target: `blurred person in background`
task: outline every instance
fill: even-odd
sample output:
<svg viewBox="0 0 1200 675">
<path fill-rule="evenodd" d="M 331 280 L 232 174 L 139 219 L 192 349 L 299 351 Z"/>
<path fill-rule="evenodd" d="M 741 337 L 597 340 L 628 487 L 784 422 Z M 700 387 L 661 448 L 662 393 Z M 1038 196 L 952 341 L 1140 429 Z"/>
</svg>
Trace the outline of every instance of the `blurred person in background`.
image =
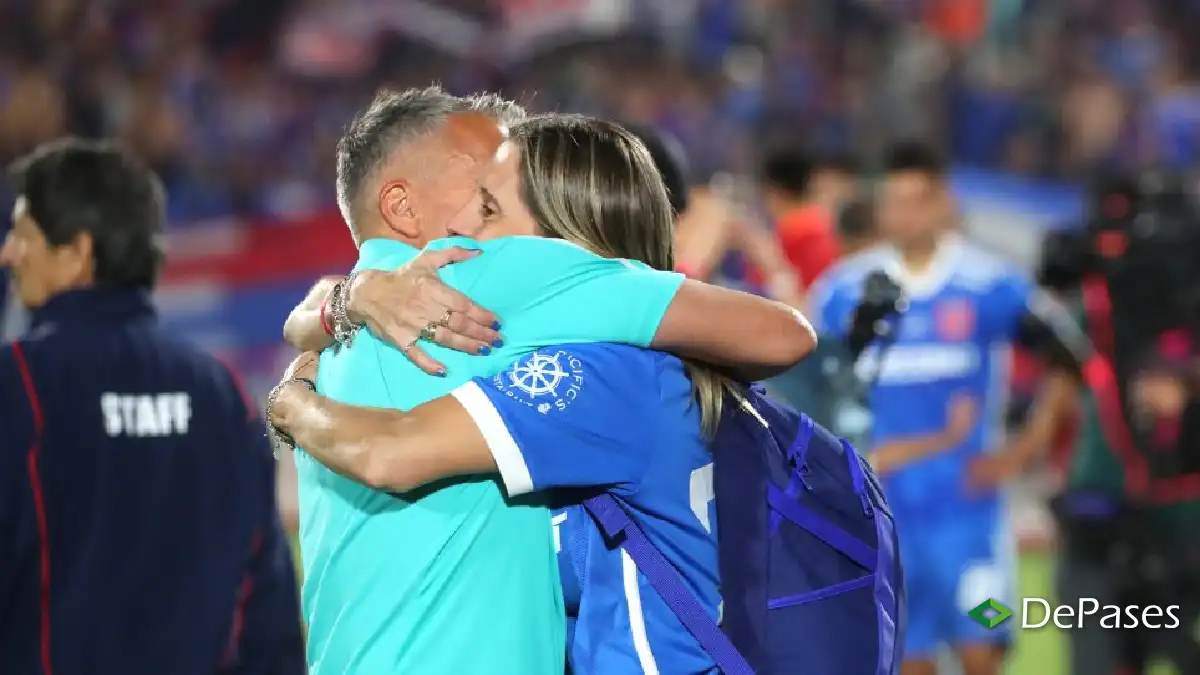
<svg viewBox="0 0 1200 675">
<path fill-rule="evenodd" d="M 32 314 L 30 331 L 0 350 L 0 563 L 0 658 L 7 674 L 243 673 L 301 675 L 304 661 L 293 565 L 275 507 L 275 469 L 259 415 L 234 375 L 216 360 L 163 333 L 149 299 L 162 261 L 159 240 L 164 219 L 162 187 L 152 173 L 129 153 L 114 146 L 67 139 L 42 145 L 16 165 L 13 226 L 0 253 L 0 263 L 11 271 L 17 298 Z"/>
<path fill-rule="evenodd" d="M 670 134 L 640 125 L 631 125 L 630 129 L 646 144 L 668 190 L 676 218 L 677 270 L 691 278 L 719 283 L 733 281 L 721 277 L 731 254 L 739 255 L 752 278 L 740 280 L 755 288 L 743 289 L 763 291 L 768 297 L 796 308 L 801 308 L 801 296 L 797 279 L 771 234 L 754 223 L 747 209 L 735 193 L 735 179 L 727 174 L 718 174 L 700 185 L 694 185 L 682 147 Z M 757 280 L 765 280 L 758 289 Z"/>
<path fill-rule="evenodd" d="M 901 284 L 909 305 L 889 337 L 864 353 L 873 423 L 868 448 L 896 514 L 911 601 L 903 674 L 936 674 L 936 656 L 943 646 L 956 651 L 966 675 L 997 675 L 1011 634 L 1004 626 L 988 631 L 965 613 L 991 597 L 1007 603 L 1015 595 L 1012 534 L 1004 526 L 1004 504 L 998 492 L 977 493 L 967 490 L 967 461 L 995 445 L 1003 430 L 1003 402 L 1008 388 L 1006 349 L 1016 336 L 1033 285 L 1011 265 L 963 241 L 953 227 L 955 211 L 942 158 L 924 143 L 900 143 L 889 150 L 879 195 L 878 229 L 888 246 L 873 248 L 840 262 L 819 281 L 810 298 L 820 332 L 836 338 L 848 329 L 867 274 L 883 269 Z"/>
<path fill-rule="evenodd" d="M 1052 447 L 1062 423 L 1077 414 L 1079 422 L 1067 462 L 1062 494 L 1052 501 L 1062 540 L 1054 582 L 1058 603 L 1076 606 L 1093 601 L 1104 607 L 1139 605 L 1175 605 L 1173 615 L 1143 617 L 1160 624 L 1158 629 L 1116 631 L 1101 621 L 1083 622 L 1068 629 L 1070 674 L 1081 675 L 1100 673 L 1144 673 L 1159 657 L 1175 666 L 1179 674 L 1200 672 L 1200 648 L 1194 636 L 1200 616 L 1200 599 L 1191 583 L 1177 584 L 1175 567 L 1193 568 L 1194 547 L 1182 542 L 1194 542 L 1200 527 L 1200 502 L 1194 498 L 1149 507 L 1143 520 L 1129 513 L 1127 458 L 1111 441 L 1111 425 L 1102 417 L 1113 414 L 1077 372 L 1053 367 L 1048 368 L 1023 430 L 997 452 L 976 459 L 971 467 L 971 479 L 980 490 L 1002 486 L 1034 468 Z M 1131 388 L 1131 409 L 1143 424 L 1148 420 L 1179 420 L 1191 395 L 1178 368 L 1159 363 L 1136 378 Z M 1087 329 L 1089 315 L 1080 296 L 1066 296 L 1081 328 Z M 1167 564 L 1145 565 L 1143 555 L 1159 556 L 1166 541 Z M 1129 537 L 1135 537 L 1137 554 L 1129 554 Z M 1094 314 L 1089 318 L 1108 321 Z"/>
<path fill-rule="evenodd" d="M 836 224 L 837 235 L 843 257 L 852 257 L 880 244 L 881 240 L 877 224 L 875 195 L 869 190 L 860 190 L 854 197 L 845 203 L 838 213 Z"/>
<path fill-rule="evenodd" d="M 440 79 L 463 91 L 502 85 L 514 92 L 537 92 L 538 107 L 598 114 L 669 128 L 702 172 L 752 172 L 758 163 L 748 139 L 791 136 L 799 124 L 818 146 L 873 152 L 894 131 L 926 129 L 960 161 L 1071 178 L 1088 173 L 1092 161 L 1137 164 L 1147 153 L 1183 161 L 1194 157 L 1193 46 L 1181 37 L 1195 32 L 1200 15 L 1174 0 L 1054 3 L 1008 2 L 988 15 L 1005 30 L 948 30 L 938 15 L 952 13 L 956 3 L 835 2 L 831 4 L 760 2 L 687 3 L 671 12 L 676 22 L 670 28 L 639 19 L 640 10 L 604 12 L 604 21 L 573 6 L 543 12 L 537 3 L 438 3 L 437 17 L 402 21 L 389 3 L 276 0 L 254 3 L 84 3 L 7 3 L 0 8 L 0 82 L 0 156 L 68 131 L 89 136 L 122 136 L 138 150 L 170 166 L 171 212 L 185 222 L 227 215 L 287 216 L 324 197 L 333 143 L 360 96 L 386 81 L 408 84 Z M 501 59 L 477 59 L 457 48 L 463 31 L 511 46 Z M 55 21 L 38 19 L 52 5 Z"/>
<path fill-rule="evenodd" d="M 857 170 L 851 160 L 836 156 L 815 156 L 800 148 L 787 148 L 767 154 L 763 162 L 761 173 L 764 204 L 775 223 L 775 230 L 779 243 L 797 278 L 799 292 L 807 289 L 840 255 L 834 220 L 845 201 L 853 195 L 857 182 Z"/>
<path fill-rule="evenodd" d="M 647 126 L 628 123 L 621 125 L 636 137 L 646 148 L 663 182 L 674 218 L 678 219 L 688 212 L 692 204 L 689 169 L 684 151 L 678 140 L 668 133 Z M 678 235 L 674 246 L 679 247 Z"/>
<path fill-rule="evenodd" d="M 811 335 L 794 310 L 746 294 L 710 287 L 623 261 L 606 259 L 552 238 L 506 237 L 522 221 L 510 214 L 518 185 L 504 184 L 501 195 L 479 185 L 480 173 L 494 161 L 516 161 L 514 145 L 504 142 L 506 125 L 520 125 L 521 108 L 496 96 L 454 97 L 437 88 L 382 93 L 351 125 L 338 148 L 338 185 L 342 207 L 361 256 L 354 273 L 324 291 L 320 283 L 289 318 L 284 332 L 292 344 L 314 350 L 341 343 L 321 356 L 319 392 L 343 403 L 407 409 L 446 394 L 475 375 L 491 375 L 537 347 L 568 342 L 617 342 L 675 350 L 733 368 L 748 380 L 790 366 L 811 348 Z M 313 672 L 350 665 L 438 673 L 561 673 L 563 613 L 548 509 L 533 505 L 508 507 L 494 482 L 467 481 L 420 491 L 406 498 L 343 478 L 306 452 L 297 452 L 305 605 Z M 550 194 L 530 193 L 524 184 L 524 198 L 545 200 L 547 210 L 569 211 L 574 203 Z M 396 595 L 379 589 L 433 584 L 438 592 Z M 774 337 L 751 344 L 741 339 L 746 330 Z M 447 235 L 466 237 L 435 242 L 422 254 L 415 248 Z M 512 609 L 503 623 L 494 622 L 497 607 Z M 647 236 L 636 223 L 624 223 Z M 456 648 L 469 640 L 472 650 Z"/>
<path fill-rule="evenodd" d="M 811 417 L 820 424 L 855 443 L 861 443 L 869 425 L 869 414 L 857 399 L 861 394 L 847 369 L 852 368 L 851 355 L 840 340 L 821 340 L 814 353 L 788 372 L 766 382 L 768 391 Z M 836 228 L 840 250 L 847 256 L 852 256 L 878 245 L 880 241 L 876 221 L 876 207 L 874 198 L 870 191 L 863 190 L 846 204 L 838 214 Z"/>
</svg>

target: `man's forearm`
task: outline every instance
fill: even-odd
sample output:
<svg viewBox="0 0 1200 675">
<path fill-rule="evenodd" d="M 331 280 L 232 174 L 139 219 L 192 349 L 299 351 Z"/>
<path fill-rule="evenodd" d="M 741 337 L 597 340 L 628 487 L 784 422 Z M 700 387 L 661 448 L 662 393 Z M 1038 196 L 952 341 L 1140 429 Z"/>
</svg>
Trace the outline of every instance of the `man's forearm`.
<svg viewBox="0 0 1200 675">
<path fill-rule="evenodd" d="M 333 344 L 333 338 L 324 329 L 321 318 L 322 306 L 326 301 L 335 286 L 343 277 L 327 276 L 319 279 L 304 299 L 289 315 L 284 324 L 283 333 L 285 341 L 292 346 L 302 351 L 320 351 Z"/>
</svg>

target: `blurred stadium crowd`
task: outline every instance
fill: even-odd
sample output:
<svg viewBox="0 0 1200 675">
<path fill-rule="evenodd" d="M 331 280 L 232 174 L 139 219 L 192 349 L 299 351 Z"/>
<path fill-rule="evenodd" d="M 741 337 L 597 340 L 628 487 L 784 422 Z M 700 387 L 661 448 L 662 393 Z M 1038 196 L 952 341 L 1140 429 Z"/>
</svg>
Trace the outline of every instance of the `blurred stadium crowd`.
<svg viewBox="0 0 1200 675">
<path fill-rule="evenodd" d="M 381 84 L 400 88 L 438 81 L 454 93 L 496 90 L 537 110 L 581 112 L 654 126 L 679 139 L 696 186 L 726 175 L 749 189 L 736 193 L 737 216 L 771 233 L 775 215 L 762 200 L 760 178 L 769 151 L 801 144 L 821 156 L 857 159 L 844 165 L 854 178 L 867 178 L 884 145 L 897 138 L 922 137 L 937 143 L 961 167 L 953 176 L 969 233 L 1032 266 L 1041 233 L 1079 219 L 1083 202 L 1082 180 L 1098 168 L 1190 167 L 1200 158 L 1200 52 L 1200 3 L 1195 0 L 694 0 L 218 0 L 20 0 L 0 5 L 0 162 L 6 163 L 43 142 L 65 134 L 120 138 L 150 161 L 169 188 L 170 257 L 159 301 L 168 325 L 234 360 L 261 395 L 289 359 L 278 334 L 283 319 L 317 273 L 344 272 L 355 260 L 334 203 L 334 147 L 347 121 Z M 741 264 L 719 268 L 732 284 L 762 281 Z M 1016 387 L 1031 392 L 1036 374 L 1031 369 Z"/>
<path fill-rule="evenodd" d="M 774 0 L 620 0 L 457 0 L 453 2 L 330 0 L 240 2 L 214 0 L 89 3 L 78 0 L 5 3 L 0 14 L 0 159 L 9 159 L 61 133 L 121 137 L 153 163 L 168 184 L 172 225 L 190 234 L 177 237 L 176 259 L 250 247 L 247 232 L 332 214 L 332 150 L 345 121 L 380 83 L 401 87 L 439 81 L 452 91 L 497 90 L 538 110 L 576 111 L 656 125 L 680 139 L 698 184 L 718 172 L 755 177 L 763 148 L 799 141 L 819 150 L 856 155 L 868 169 L 885 142 L 900 136 L 932 137 L 964 165 L 1047 179 L 1079 178 L 1097 165 L 1187 164 L 1197 152 L 1196 46 L 1185 37 L 1200 20 L 1197 3 L 1184 1 L 854 0 L 807 4 Z M 1074 216 L 1060 192 L 1031 206 L 1006 192 L 1004 209 L 1033 209 L 1042 221 Z M 217 348 L 265 342 L 266 334 L 187 326 Z M 201 274 L 178 272 L 167 279 L 251 281 L 208 259 Z M 288 278 L 288 261 L 270 263 L 260 256 L 253 280 Z M 216 305 L 211 285 L 186 300 Z M 343 254 L 338 263 L 353 260 L 342 243 L 319 240 Z M 263 308 L 233 314 L 279 316 Z"/>
<path fill-rule="evenodd" d="M 933 136 L 963 162 L 1042 176 L 1078 176 L 1099 162 L 1187 164 L 1198 152 L 1195 126 L 1200 104 L 1195 87 L 1198 47 L 1184 38 L 1200 26 L 1198 4 L 1184 0 L 941 0 L 937 1 L 857 0 L 805 3 L 770 0 L 595 1 L 583 0 L 457 0 L 453 2 L 338 0 L 235 2 L 225 0 L 83 2 L 6 2 L 0 16 L 0 159 L 67 132 L 122 137 L 155 163 L 170 187 L 172 214 L 178 224 L 229 214 L 284 218 L 329 202 L 333 143 L 349 115 L 379 83 L 403 86 L 440 81 L 453 91 L 499 90 L 540 110 L 570 110 L 657 124 L 679 137 L 698 173 L 754 171 L 760 147 L 783 138 L 801 137 L 817 147 L 852 151 L 868 159 L 890 136 Z"/>
</svg>

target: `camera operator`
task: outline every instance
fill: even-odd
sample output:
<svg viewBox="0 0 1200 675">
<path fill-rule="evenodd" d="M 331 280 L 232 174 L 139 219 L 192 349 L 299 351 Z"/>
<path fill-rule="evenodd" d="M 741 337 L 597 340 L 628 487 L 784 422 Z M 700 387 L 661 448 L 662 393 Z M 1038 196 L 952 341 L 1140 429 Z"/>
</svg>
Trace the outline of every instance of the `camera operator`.
<svg viewBox="0 0 1200 675">
<path fill-rule="evenodd" d="M 1086 675 L 1117 672 L 1142 673 L 1153 658 L 1168 658 L 1181 673 L 1200 673 L 1200 648 L 1195 637 L 1200 610 L 1200 493 L 1187 491 L 1196 474 L 1193 402 L 1188 374 L 1194 362 L 1187 343 L 1195 339 L 1195 261 L 1190 259 L 1200 241 L 1197 214 L 1179 186 L 1157 180 L 1151 186 L 1121 180 L 1100 185 L 1094 200 L 1095 208 L 1081 236 L 1053 235 L 1045 245 L 1042 275 L 1044 283 L 1070 293 L 1078 322 L 1092 337 L 1095 349 L 1082 373 L 1059 368 L 1050 372 L 1024 432 L 1006 450 L 973 467 L 974 479 L 981 484 L 1004 480 L 1024 470 L 1048 443 L 1058 421 L 1075 407 L 1081 413 L 1078 435 L 1063 491 L 1052 503 L 1063 541 L 1055 582 L 1059 604 L 1078 606 L 1084 597 L 1102 606 L 1167 608 L 1174 605 L 1178 622 L 1164 615 L 1157 629 L 1122 619 L 1119 629 L 1096 616 L 1068 630 L 1073 674 Z"/>
</svg>

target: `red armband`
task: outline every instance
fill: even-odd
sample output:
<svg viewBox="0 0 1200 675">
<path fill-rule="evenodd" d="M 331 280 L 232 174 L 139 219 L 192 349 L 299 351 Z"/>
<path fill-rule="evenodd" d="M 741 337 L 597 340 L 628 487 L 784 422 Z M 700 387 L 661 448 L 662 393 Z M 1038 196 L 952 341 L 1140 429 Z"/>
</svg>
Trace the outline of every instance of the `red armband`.
<svg viewBox="0 0 1200 675">
<path fill-rule="evenodd" d="M 320 324 L 323 330 L 328 336 L 333 337 L 334 335 L 334 331 L 328 317 L 328 312 L 329 294 L 322 301 L 319 311 Z"/>
</svg>

